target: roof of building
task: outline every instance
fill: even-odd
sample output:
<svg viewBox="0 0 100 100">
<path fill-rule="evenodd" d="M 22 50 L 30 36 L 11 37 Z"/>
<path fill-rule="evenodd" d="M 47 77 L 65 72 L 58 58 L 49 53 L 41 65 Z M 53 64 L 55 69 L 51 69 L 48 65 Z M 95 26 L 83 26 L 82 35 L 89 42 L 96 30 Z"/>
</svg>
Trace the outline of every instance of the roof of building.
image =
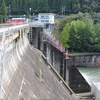
<svg viewBox="0 0 100 100">
<path fill-rule="evenodd" d="M 54 15 L 56 14 L 50 13 L 40 13 L 37 15 Z"/>
</svg>

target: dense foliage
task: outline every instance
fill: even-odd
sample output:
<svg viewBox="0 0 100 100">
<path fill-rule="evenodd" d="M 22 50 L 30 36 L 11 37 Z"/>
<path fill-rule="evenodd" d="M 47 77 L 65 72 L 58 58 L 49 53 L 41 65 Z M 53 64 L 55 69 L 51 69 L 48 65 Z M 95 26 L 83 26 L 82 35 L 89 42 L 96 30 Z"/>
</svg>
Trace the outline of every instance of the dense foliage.
<svg viewBox="0 0 100 100">
<path fill-rule="evenodd" d="M 68 14 L 66 15 L 73 13 L 78 13 L 79 11 L 82 12 L 100 12 L 100 0 L 5 0 L 6 5 L 10 10 L 8 11 L 12 14 L 10 15 L 21 15 L 30 13 L 29 8 L 31 8 L 31 14 L 35 13 L 46 12 L 50 12 L 58 14 Z"/>
<path fill-rule="evenodd" d="M 65 46 L 66 48 L 70 48 L 70 50 L 83 52 L 95 52 L 93 51 L 98 52 L 100 51 L 100 27 L 99 29 L 100 25 L 100 24 L 96 23 L 98 24 L 93 24 L 93 22 L 91 21 L 82 21 L 76 20 L 78 21 L 73 21 L 69 23 L 67 23 L 65 27 L 64 27 L 62 32 L 61 35 L 61 41 L 64 47 Z"/>
<path fill-rule="evenodd" d="M 93 12 L 89 13 L 86 12 L 86 13 L 79 12 L 78 14 L 71 14 L 62 18 L 56 18 L 55 21 L 56 25 L 55 23 L 55 28 L 52 34 L 59 40 L 60 40 L 60 36 L 61 32 L 63 29 L 63 28 L 66 24 L 67 23 L 77 20 L 84 21 L 91 21 L 96 24 L 96 23 L 100 23 L 100 13 Z"/>
<path fill-rule="evenodd" d="M 65 15 L 64 14 L 68 15 L 72 13 L 75 13 L 73 14 L 80 12 L 90 12 L 88 13 L 93 12 L 100 12 L 100 8 L 99 3 L 100 5 L 100 0 L 91 0 L 93 1 L 89 0 L 0 0 L 0 22 L 3 21 L 1 22 L 5 22 L 6 18 L 6 15 L 27 15 L 27 18 L 30 14 L 30 12 L 32 16 L 34 12 L 35 14 L 43 12 L 45 13 L 49 13 L 47 12 L 52 13 L 61 14 Z M 31 11 L 30 9 L 31 7 Z"/>
<path fill-rule="evenodd" d="M 2 23 L 6 22 L 7 18 L 7 10 L 6 5 L 4 0 L 1 0 L 0 3 L 0 23 Z"/>
</svg>

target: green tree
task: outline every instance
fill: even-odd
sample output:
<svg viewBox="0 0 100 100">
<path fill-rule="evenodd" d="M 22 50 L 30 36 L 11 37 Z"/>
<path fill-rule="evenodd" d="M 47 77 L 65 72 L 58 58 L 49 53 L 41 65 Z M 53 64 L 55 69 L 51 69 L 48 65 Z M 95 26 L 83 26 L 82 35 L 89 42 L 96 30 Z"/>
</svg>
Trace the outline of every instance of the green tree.
<svg viewBox="0 0 100 100">
<path fill-rule="evenodd" d="M 62 32 L 61 33 L 61 40 L 60 41 L 64 47 L 69 48 L 68 42 L 69 42 L 70 29 L 70 23 L 68 23 L 68 25 L 67 23 L 65 27 L 64 27 Z"/>
<path fill-rule="evenodd" d="M 7 8 L 4 0 L 2 0 L 2 2 L 0 6 L 0 14 L 4 16 L 8 15 L 7 14 Z"/>
<path fill-rule="evenodd" d="M 53 0 L 52 3 L 52 11 L 55 12 L 56 12 L 57 8 L 57 4 L 56 0 Z"/>
<path fill-rule="evenodd" d="M 81 46 L 81 42 L 80 38 L 81 38 L 79 33 L 80 32 L 78 31 L 82 32 L 84 25 L 84 23 L 80 21 L 72 21 L 70 24 L 70 28 L 71 26 L 70 30 L 70 34 L 69 41 L 70 39 L 69 44 L 72 49 L 73 52 L 73 49 L 76 50 L 74 49 L 79 50 L 77 49 L 81 48 L 82 44 Z M 81 29 L 80 26 L 80 25 L 82 25 Z M 80 29 L 81 30 L 79 30 L 79 29 Z"/>
<path fill-rule="evenodd" d="M 48 0 L 43 0 L 43 4 L 42 2 L 43 6 L 43 12 L 48 12 L 49 10 Z"/>
<path fill-rule="evenodd" d="M 38 0 L 34 0 L 34 3 L 32 4 L 33 12 L 36 13 L 41 12 L 42 6 L 42 1 Z"/>
<path fill-rule="evenodd" d="M 73 13 L 77 13 L 80 12 L 80 11 L 85 13 L 86 12 L 90 13 L 90 12 L 94 11 L 95 12 L 100 12 L 100 1 L 98 0 L 5 0 L 5 2 L 7 6 L 8 7 L 10 3 L 11 7 L 12 14 L 25 14 L 29 8 L 32 8 L 32 13 L 35 12 L 35 13 L 44 12 L 50 12 L 60 14 L 62 14 L 62 6 L 65 7 L 64 13 L 69 14 Z M 2 1 L 4 0 L 0 0 L 0 4 L 2 4 Z"/>
<path fill-rule="evenodd" d="M 18 13 L 18 8 L 17 1 L 15 0 L 13 0 L 11 4 L 11 12 L 13 15 L 17 15 Z"/>
<path fill-rule="evenodd" d="M 91 43 L 90 47 L 96 51 L 99 52 L 100 50 L 100 24 L 98 23 L 94 25 L 93 37 Z"/>
<path fill-rule="evenodd" d="M 4 0 L 2 0 L 0 7 L 0 23 L 5 23 L 7 20 L 7 8 Z"/>
<path fill-rule="evenodd" d="M 22 5 L 23 13 L 27 15 L 28 12 L 29 14 L 29 10 L 30 6 L 28 8 L 28 0 L 23 0 L 22 3 Z"/>
<path fill-rule="evenodd" d="M 95 32 L 96 34 L 96 29 L 94 32 L 94 26 L 93 22 L 89 21 L 83 22 L 85 21 L 81 21 L 77 20 L 79 21 L 73 21 L 69 23 L 67 23 L 67 24 L 63 29 L 62 33 L 61 34 L 61 41 L 63 45 L 64 46 L 68 48 L 67 46 L 71 47 L 69 48 L 75 51 L 77 50 L 80 51 L 84 52 L 85 51 L 90 51 L 89 45 L 91 48 L 91 45 L 96 44 L 94 43 L 98 41 L 96 40 L 98 39 L 94 40 L 94 35 L 96 38 Z M 96 27 L 97 29 L 97 26 Z"/>
</svg>

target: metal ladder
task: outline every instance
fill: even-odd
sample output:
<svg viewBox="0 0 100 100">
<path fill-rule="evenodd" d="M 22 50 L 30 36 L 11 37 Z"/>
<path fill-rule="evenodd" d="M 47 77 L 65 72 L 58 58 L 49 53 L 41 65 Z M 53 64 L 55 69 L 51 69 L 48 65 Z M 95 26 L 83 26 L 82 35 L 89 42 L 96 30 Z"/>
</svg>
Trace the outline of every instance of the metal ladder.
<svg viewBox="0 0 100 100">
<path fill-rule="evenodd" d="M 28 36 L 30 44 L 32 41 L 32 27 L 30 25 L 30 30 Z"/>
</svg>

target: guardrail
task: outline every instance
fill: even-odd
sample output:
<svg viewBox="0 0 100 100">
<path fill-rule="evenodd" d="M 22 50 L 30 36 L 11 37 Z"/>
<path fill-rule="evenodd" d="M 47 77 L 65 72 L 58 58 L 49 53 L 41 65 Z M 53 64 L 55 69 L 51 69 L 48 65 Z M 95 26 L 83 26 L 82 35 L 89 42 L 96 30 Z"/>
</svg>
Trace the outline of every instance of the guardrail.
<svg viewBox="0 0 100 100">
<path fill-rule="evenodd" d="M 0 24 L 0 28 L 2 28 L 14 26 L 18 25 L 29 24 L 27 23 L 9 23 L 11 24 L 6 23 L 4 24 Z"/>
<path fill-rule="evenodd" d="M 13 37 L 13 39 L 16 35 L 18 37 L 19 36 L 21 32 L 23 33 L 21 30 L 22 29 L 26 28 L 24 27 L 29 27 L 29 24 L 19 24 L 21 25 L 17 25 L 6 27 L 4 27 L 0 28 L 0 43 L 2 43 L 2 41 L 3 37 L 2 39 L 4 33 L 5 41 L 9 39 L 7 38 Z M 25 30 L 23 30 L 23 31 L 24 31 Z M 19 34 L 19 32 L 20 32 L 20 33 Z M 10 38 L 10 40 L 11 40 L 11 39 Z"/>
<path fill-rule="evenodd" d="M 45 34 L 43 34 L 43 41 L 45 41 L 52 45 L 56 48 L 62 52 L 65 52 L 65 48 L 61 45 L 63 44 L 60 44 L 56 41 L 58 40 L 53 39 L 53 37 L 51 37 Z"/>
</svg>

